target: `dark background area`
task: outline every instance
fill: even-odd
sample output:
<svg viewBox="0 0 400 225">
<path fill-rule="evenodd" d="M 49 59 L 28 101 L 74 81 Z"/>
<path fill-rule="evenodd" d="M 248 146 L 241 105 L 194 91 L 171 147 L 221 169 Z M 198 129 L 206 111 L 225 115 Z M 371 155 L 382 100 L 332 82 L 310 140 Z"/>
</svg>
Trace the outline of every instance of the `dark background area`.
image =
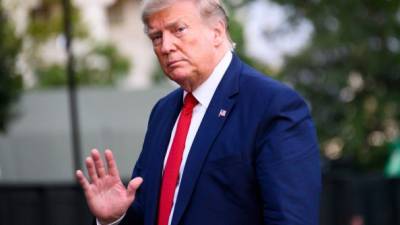
<svg viewBox="0 0 400 225">
<path fill-rule="evenodd" d="M 400 224 L 400 179 L 387 179 L 379 175 L 358 176 L 347 174 L 340 174 L 328 173 L 323 176 L 323 191 L 321 197 L 321 210 L 320 225 L 396 225 Z M 93 219 L 86 204 L 82 190 L 78 185 L 74 184 L 42 184 L 16 185 L 0 185 L 0 224 L 5 225 L 90 225 Z"/>
</svg>

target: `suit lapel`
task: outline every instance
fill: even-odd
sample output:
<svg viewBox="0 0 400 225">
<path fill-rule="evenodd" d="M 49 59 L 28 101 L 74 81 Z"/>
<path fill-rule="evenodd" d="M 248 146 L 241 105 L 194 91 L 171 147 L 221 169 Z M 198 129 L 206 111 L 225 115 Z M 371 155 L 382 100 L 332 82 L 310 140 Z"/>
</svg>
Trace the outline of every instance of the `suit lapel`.
<svg viewBox="0 0 400 225">
<path fill-rule="evenodd" d="M 190 200 L 191 195 L 196 184 L 197 180 L 209 151 L 230 113 L 235 103 L 235 96 L 239 90 L 239 74 L 241 66 L 240 60 L 234 55 L 232 61 L 218 87 L 210 103 L 194 140 L 185 166 L 177 200 L 175 206 L 173 217 L 171 225 L 177 225 L 179 222 Z"/>
<path fill-rule="evenodd" d="M 157 126 L 158 130 L 153 130 L 155 137 L 151 140 L 157 140 L 152 143 L 151 149 L 152 153 L 149 165 L 147 180 L 149 189 L 146 194 L 145 225 L 154 225 L 156 224 L 159 195 L 161 183 L 161 179 L 164 159 L 170 138 L 173 127 L 178 116 L 182 105 L 182 100 L 183 92 L 181 88 L 173 98 L 171 103 L 167 102 L 167 104 L 171 104 L 167 107 L 163 107 L 164 113 L 163 111 L 162 120 L 156 122 L 161 126 Z"/>
</svg>

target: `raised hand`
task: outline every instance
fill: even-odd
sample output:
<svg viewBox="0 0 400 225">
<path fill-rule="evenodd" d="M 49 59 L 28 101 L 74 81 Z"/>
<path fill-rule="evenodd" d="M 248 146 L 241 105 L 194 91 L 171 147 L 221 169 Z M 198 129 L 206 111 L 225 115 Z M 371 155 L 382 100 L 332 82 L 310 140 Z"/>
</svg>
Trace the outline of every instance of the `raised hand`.
<svg viewBox="0 0 400 225">
<path fill-rule="evenodd" d="M 90 183 L 81 170 L 76 171 L 76 177 L 82 187 L 90 210 L 94 216 L 98 219 L 101 224 L 108 224 L 115 221 L 124 215 L 128 208 L 134 202 L 136 191 L 143 181 L 141 177 L 136 177 L 130 181 L 127 187 L 125 187 L 120 178 L 119 172 L 111 150 L 105 150 L 105 157 L 107 165 L 107 170 L 105 167 L 97 149 L 93 149 L 90 156 L 86 158 L 86 165 L 88 172 Z"/>
</svg>

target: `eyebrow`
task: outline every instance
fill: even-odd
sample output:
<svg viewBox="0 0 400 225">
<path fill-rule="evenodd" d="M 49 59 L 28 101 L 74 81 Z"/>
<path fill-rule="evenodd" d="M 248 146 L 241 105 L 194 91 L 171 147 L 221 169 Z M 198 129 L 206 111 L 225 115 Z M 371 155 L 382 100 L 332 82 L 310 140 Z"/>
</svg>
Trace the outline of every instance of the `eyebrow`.
<svg viewBox="0 0 400 225">
<path fill-rule="evenodd" d="M 176 27 L 177 25 L 181 23 L 186 24 L 184 23 L 183 23 L 181 19 L 177 19 L 174 21 L 170 22 L 167 24 L 166 24 L 165 28 L 168 29 L 173 28 L 171 27 Z M 148 26 L 145 31 L 149 36 L 157 34 L 162 31 L 155 29 L 153 29 L 149 26 Z"/>
</svg>

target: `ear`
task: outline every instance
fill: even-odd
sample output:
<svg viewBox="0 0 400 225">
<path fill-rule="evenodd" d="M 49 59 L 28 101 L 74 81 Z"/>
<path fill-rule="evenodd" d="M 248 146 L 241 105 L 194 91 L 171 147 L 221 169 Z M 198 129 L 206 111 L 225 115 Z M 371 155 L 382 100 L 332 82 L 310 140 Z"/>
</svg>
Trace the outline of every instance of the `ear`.
<svg viewBox="0 0 400 225">
<path fill-rule="evenodd" d="M 225 41 L 226 37 L 226 30 L 224 22 L 221 20 L 220 20 L 214 24 L 213 29 L 213 43 L 215 47 L 219 47 Z"/>
</svg>

